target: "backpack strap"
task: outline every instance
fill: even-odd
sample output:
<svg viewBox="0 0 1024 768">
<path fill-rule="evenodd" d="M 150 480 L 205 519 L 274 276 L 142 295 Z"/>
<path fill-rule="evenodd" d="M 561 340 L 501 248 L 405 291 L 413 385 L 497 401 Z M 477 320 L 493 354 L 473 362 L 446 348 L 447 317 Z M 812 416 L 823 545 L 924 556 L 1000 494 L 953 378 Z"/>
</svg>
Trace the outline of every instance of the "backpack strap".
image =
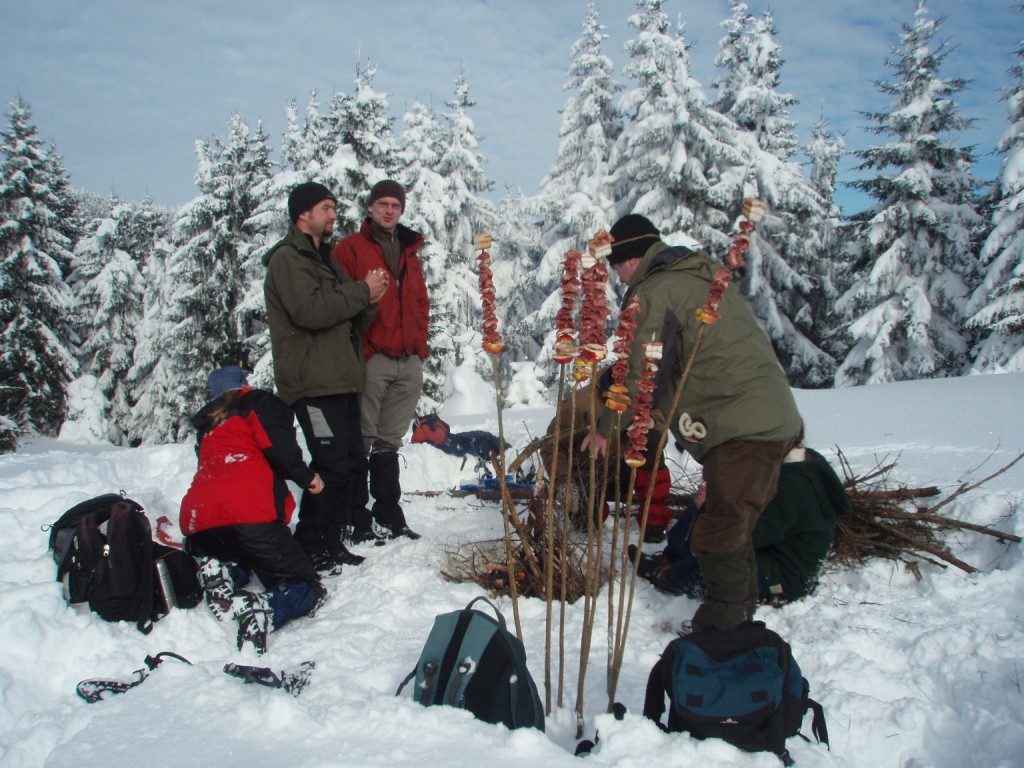
<svg viewBox="0 0 1024 768">
<path fill-rule="evenodd" d="M 509 680 L 510 700 L 510 714 L 512 722 L 512 728 L 514 729 L 519 727 L 517 716 L 517 702 L 518 698 L 517 694 L 518 674 L 514 671 Z"/>
<path fill-rule="evenodd" d="M 449 681 L 443 703 L 450 706 L 458 706 L 458 703 L 464 695 L 465 686 L 468 684 L 468 678 L 472 673 L 479 658 L 474 659 L 467 655 L 458 664 Z"/>
<path fill-rule="evenodd" d="M 407 683 L 415 677 L 417 670 L 414 666 L 412 671 L 405 677 L 398 687 L 395 694 L 397 696 L 401 694 L 403 690 Z"/>
<path fill-rule="evenodd" d="M 495 604 L 485 596 L 478 596 L 469 602 L 464 610 L 470 610 L 475 603 L 482 601 L 491 607 L 494 612 L 502 630 L 508 631 L 504 616 Z"/>
<path fill-rule="evenodd" d="M 823 743 L 829 748 L 829 741 L 826 722 L 822 705 L 813 699 L 808 699 L 808 704 L 813 713 L 812 720 L 812 733 L 819 743 Z"/>
</svg>

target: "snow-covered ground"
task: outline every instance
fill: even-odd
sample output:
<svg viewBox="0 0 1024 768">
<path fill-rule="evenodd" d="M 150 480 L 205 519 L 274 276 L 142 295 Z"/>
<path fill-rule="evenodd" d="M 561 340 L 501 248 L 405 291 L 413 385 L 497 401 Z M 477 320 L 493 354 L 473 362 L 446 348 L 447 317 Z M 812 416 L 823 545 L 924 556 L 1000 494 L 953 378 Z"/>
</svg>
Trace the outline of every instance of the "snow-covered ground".
<svg viewBox="0 0 1024 768">
<path fill-rule="evenodd" d="M 42 526 L 82 499 L 121 488 L 144 505 L 152 520 L 164 513 L 174 520 L 195 466 L 191 444 L 125 449 L 64 439 L 30 441 L 0 460 L 0 766 L 289 766 L 561 766 L 576 765 L 573 708 L 578 649 L 569 651 L 567 705 L 549 718 L 547 733 L 486 725 L 457 709 L 420 707 L 393 692 L 415 662 L 435 615 L 462 607 L 480 592 L 474 585 L 448 583 L 438 573 L 447 546 L 501 535 L 497 507 L 468 497 L 407 495 L 407 519 L 424 537 L 361 550 L 368 561 L 328 580 L 331 598 L 316 618 L 299 620 L 270 637 L 269 651 L 258 663 L 280 669 L 315 659 L 313 682 L 299 697 L 230 679 L 220 671 L 228 660 L 257 661 L 234 650 L 234 631 L 203 608 L 171 613 L 146 637 L 129 624 L 109 624 L 64 604 Z M 900 564 L 881 560 L 854 571 L 831 571 L 812 597 L 778 610 L 760 609 L 757 616 L 788 639 L 828 718 L 832 750 L 794 738 L 788 743 L 798 766 L 1007 768 L 1024 764 L 1024 620 L 1024 548 L 970 533 L 950 538 L 955 553 L 982 570 L 974 575 L 921 563 L 922 581 Z M 810 443 L 832 458 L 837 445 L 858 471 L 898 456 L 897 478 L 914 485 L 936 484 L 947 490 L 989 474 L 1024 449 L 1024 375 L 992 375 L 837 390 L 797 392 Z M 647 672 L 671 637 L 666 627 L 692 615 L 694 602 L 661 594 L 641 583 L 617 696 L 631 711 L 621 723 L 604 714 L 604 632 L 595 631 L 586 695 L 587 735 L 600 730 L 600 745 L 586 760 L 599 766 L 779 766 L 772 754 L 747 755 L 723 743 L 665 734 L 639 715 Z M 1023 535 L 1024 462 L 946 509 L 951 515 Z M 473 477 L 473 466 L 425 445 L 402 448 L 406 491 L 443 491 Z M 167 662 L 129 693 L 90 706 L 74 695 L 77 681 L 96 675 L 127 679 L 146 654 L 167 650 L 187 656 L 196 666 Z M 521 603 L 527 652 L 534 678 L 543 681 L 544 609 L 536 600 Z M 507 435 L 517 448 L 545 429 L 551 410 L 519 408 L 505 412 Z M 497 428 L 492 406 L 468 396 L 445 414 L 455 430 Z M 581 604 L 568 610 L 569 636 L 579 636 Z"/>
</svg>

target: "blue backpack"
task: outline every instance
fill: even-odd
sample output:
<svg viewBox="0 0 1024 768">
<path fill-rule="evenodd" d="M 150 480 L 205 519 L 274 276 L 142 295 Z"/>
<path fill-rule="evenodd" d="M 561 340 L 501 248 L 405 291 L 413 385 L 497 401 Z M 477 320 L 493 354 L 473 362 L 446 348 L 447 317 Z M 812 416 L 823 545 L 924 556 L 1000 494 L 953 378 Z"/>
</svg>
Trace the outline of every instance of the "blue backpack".
<svg viewBox="0 0 1024 768">
<path fill-rule="evenodd" d="M 785 765 L 793 764 L 784 742 L 787 738 L 798 734 L 805 712 L 813 709 L 812 732 L 819 742 L 829 744 L 822 706 L 809 698 L 809 686 L 792 654 L 789 644 L 759 621 L 745 623 L 731 630 L 709 630 L 673 639 L 649 674 L 643 713 L 665 731 L 684 731 L 699 739 L 720 738 L 746 751 L 770 751 L 778 755 Z M 670 701 L 667 727 L 660 722 L 665 709 L 666 693 Z"/>
<path fill-rule="evenodd" d="M 527 668 L 525 650 L 519 639 L 508 631 L 504 617 L 495 605 L 482 596 L 471 601 L 464 609 L 437 616 L 416 666 L 399 687 L 396 696 L 414 677 L 413 699 L 425 706 L 447 705 L 469 710 L 475 717 L 486 722 L 503 724 L 509 728 L 534 727 L 544 731 L 544 712 L 535 683 Z M 478 601 L 486 602 L 494 611 L 496 618 L 471 607 Z"/>
</svg>

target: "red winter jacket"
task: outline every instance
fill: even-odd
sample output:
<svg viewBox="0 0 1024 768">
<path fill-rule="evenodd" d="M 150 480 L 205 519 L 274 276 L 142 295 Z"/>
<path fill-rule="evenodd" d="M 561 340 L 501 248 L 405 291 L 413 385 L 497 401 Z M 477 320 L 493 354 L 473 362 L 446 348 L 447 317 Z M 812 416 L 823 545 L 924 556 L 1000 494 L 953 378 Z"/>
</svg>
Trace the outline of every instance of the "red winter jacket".
<svg viewBox="0 0 1024 768">
<path fill-rule="evenodd" d="M 187 536 L 208 529 L 231 525 L 273 522 L 279 520 L 287 524 L 296 505 L 285 483 L 287 478 L 304 488 L 312 482 L 313 473 L 306 465 L 296 440 L 292 411 L 282 400 L 268 391 L 245 387 L 235 392 L 230 392 L 207 404 L 191 421 L 198 431 L 198 468 L 191 485 L 181 503 L 179 522 L 182 533 Z M 213 426 L 213 413 L 227 401 L 227 417 Z"/>
<path fill-rule="evenodd" d="M 429 303 L 423 269 L 417 253 L 423 242 L 422 235 L 400 224 L 395 228 L 401 249 L 397 276 L 393 274 L 385 262 L 380 246 L 374 239 L 371 220 L 367 218 L 363 223 L 360 231 L 341 240 L 332 250 L 332 258 L 353 280 L 363 280 L 369 271 L 376 269 L 386 269 L 390 276 L 389 286 L 378 304 L 377 316 L 364 336 L 364 355 L 368 359 L 378 352 L 398 359 L 415 355 L 426 360 L 429 316 Z"/>
</svg>

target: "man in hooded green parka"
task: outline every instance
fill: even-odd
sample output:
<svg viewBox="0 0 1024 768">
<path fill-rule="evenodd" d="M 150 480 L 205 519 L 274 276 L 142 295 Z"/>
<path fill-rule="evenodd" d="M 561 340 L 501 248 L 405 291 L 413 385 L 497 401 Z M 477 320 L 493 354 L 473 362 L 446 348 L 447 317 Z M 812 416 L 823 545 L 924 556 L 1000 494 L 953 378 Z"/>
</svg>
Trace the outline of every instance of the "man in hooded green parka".
<svg viewBox="0 0 1024 768">
<path fill-rule="evenodd" d="M 723 266 L 702 251 L 666 246 L 655 226 L 642 215 L 632 214 L 620 218 L 609 231 L 614 240 L 608 262 L 620 281 L 629 286 L 621 306 L 637 296 L 640 306 L 626 385 L 633 396 L 643 358 L 643 341 L 659 339 L 664 347 L 654 398 L 655 429 L 669 427 L 678 445 L 702 464 L 708 499 L 691 533 L 691 546 L 707 583 L 706 595 L 692 620 L 693 632 L 713 628 L 729 629 L 753 617 L 758 598 L 757 572 L 752 533 L 758 519 L 776 492 L 780 468 L 786 454 L 802 440 L 803 424 L 788 383 L 769 340 L 736 287 L 729 287 L 720 306 L 721 319 L 706 327 L 690 371 L 678 409 L 668 414 L 701 325 L 694 315 L 705 301 L 716 268 Z M 604 453 L 615 428 L 615 415 L 606 410 L 599 419 L 597 432 L 585 438 L 582 447 Z M 620 424 L 630 424 L 631 411 L 626 411 Z"/>
</svg>

